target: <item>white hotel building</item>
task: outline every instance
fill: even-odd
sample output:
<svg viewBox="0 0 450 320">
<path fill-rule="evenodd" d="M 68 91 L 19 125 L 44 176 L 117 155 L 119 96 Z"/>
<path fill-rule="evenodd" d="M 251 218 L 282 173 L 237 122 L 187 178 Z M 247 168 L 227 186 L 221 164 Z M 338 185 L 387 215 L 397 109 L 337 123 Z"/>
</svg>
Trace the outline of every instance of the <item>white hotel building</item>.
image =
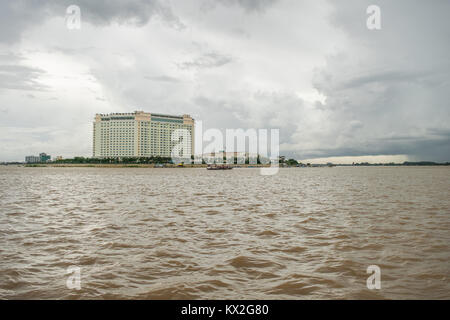
<svg viewBox="0 0 450 320">
<path fill-rule="evenodd" d="M 175 145 L 179 145 L 181 141 L 172 141 L 171 137 L 173 132 L 178 129 L 187 129 L 182 136 L 183 149 L 188 151 L 192 156 L 194 153 L 194 119 L 188 115 L 176 116 L 149 113 L 141 111 L 136 111 L 131 113 L 96 114 L 93 126 L 93 155 L 95 158 L 116 157 L 149 157 L 154 156 L 171 157 L 171 152 Z"/>
</svg>

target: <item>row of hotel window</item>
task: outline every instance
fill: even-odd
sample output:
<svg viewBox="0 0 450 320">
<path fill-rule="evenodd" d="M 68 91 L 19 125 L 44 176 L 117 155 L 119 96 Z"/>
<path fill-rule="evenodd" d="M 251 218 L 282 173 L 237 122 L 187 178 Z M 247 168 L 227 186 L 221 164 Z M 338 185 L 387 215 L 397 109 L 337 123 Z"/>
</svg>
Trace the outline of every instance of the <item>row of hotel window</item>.
<svg viewBox="0 0 450 320">
<path fill-rule="evenodd" d="M 141 128 L 144 127 L 157 127 L 172 128 L 187 127 L 191 127 L 191 125 L 178 123 L 179 124 L 153 124 L 149 125 L 148 123 L 143 123 L 142 125 L 141 123 Z M 101 127 L 105 128 L 110 127 L 135 127 L 135 124 L 133 123 L 113 123 L 109 124 L 107 123 L 103 123 L 102 122 Z"/>
</svg>

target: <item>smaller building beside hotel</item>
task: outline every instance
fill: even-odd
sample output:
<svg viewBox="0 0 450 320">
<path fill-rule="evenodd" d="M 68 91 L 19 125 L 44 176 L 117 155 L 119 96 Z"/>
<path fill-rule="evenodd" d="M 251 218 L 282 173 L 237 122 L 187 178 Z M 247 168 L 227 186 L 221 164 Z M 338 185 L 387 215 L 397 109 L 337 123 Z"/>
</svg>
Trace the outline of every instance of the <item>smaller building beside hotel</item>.
<svg viewBox="0 0 450 320">
<path fill-rule="evenodd" d="M 25 162 L 28 163 L 39 163 L 46 162 L 50 161 L 51 157 L 52 156 L 45 154 L 47 153 L 40 153 L 39 156 L 26 156 L 25 158 Z"/>
<path fill-rule="evenodd" d="M 40 157 L 38 156 L 26 156 L 25 158 L 25 162 L 28 163 L 39 163 L 40 161 Z"/>
</svg>

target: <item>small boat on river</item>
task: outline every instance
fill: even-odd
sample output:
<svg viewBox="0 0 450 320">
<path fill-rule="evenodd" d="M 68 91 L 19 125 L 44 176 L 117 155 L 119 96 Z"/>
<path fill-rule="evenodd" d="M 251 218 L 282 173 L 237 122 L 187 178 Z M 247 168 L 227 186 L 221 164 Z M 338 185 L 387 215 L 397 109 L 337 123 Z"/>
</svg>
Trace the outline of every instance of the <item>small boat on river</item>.
<svg viewBox="0 0 450 320">
<path fill-rule="evenodd" d="M 207 170 L 228 170 L 233 169 L 233 167 L 228 165 L 219 165 L 215 164 L 213 165 L 209 165 L 207 166 Z"/>
</svg>

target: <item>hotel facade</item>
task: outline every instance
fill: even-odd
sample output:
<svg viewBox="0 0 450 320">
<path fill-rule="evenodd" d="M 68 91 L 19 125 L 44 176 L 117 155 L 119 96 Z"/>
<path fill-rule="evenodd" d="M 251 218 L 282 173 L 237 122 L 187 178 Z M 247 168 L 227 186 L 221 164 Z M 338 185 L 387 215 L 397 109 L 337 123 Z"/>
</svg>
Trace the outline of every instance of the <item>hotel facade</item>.
<svg viewBox="0 0 450 320">
<path fill-rule="evenodd" d="M 182 144 L 183 148 L 190 155 L 194 155 L 194 134 L 195 120 L 188 115 L 178 116 L 149 113 L 141 111 L 137 111 L 130 113 L 96 114 L 93 126 L 93 157 L 97 158 L 116 157 L 149 157 L 153 156 L 170 157 L 174 146 Z M 186 129 L 182 131 L 178 131 L 181 138 L 177 141 L 172 141 L 172 133 L 178 129 Z"/>
</svg>

